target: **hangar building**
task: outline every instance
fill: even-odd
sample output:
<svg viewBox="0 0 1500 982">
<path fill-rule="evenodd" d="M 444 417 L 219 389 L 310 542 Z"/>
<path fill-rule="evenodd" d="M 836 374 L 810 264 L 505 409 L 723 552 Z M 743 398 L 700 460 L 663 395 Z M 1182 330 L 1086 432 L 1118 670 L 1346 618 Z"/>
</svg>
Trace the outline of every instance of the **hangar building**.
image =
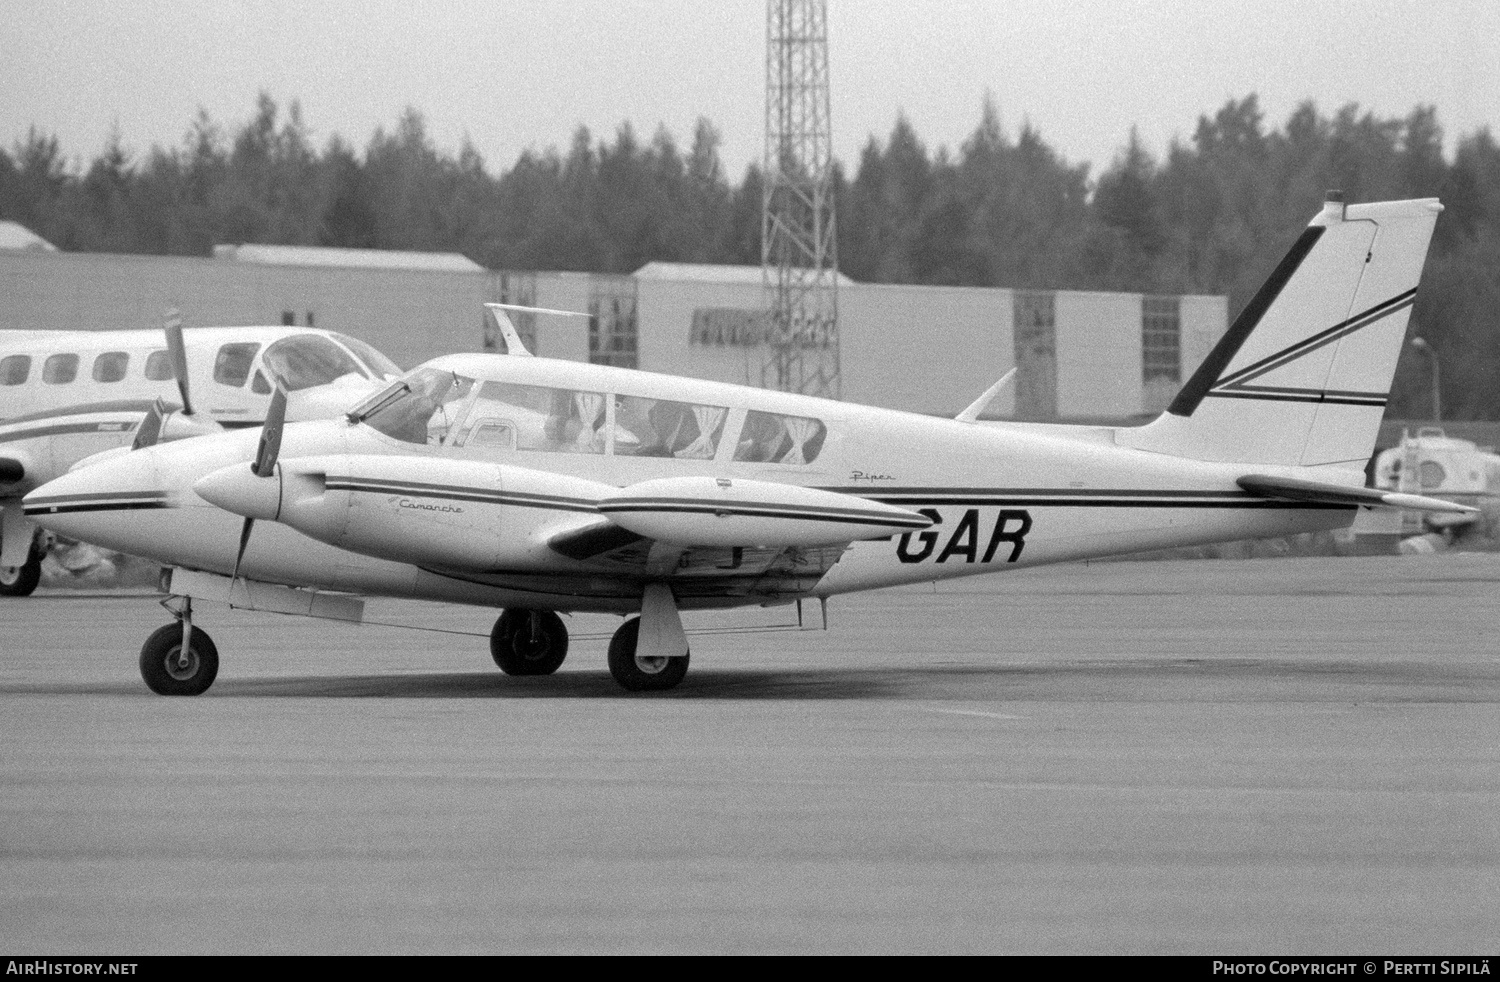
<svg viewBox="0 0 1500 982">
<path fill-rule="evenodd" d="M 210 258 L 61 252 L 38 247 L 0 249 L 0 329 L 99 329 L 159 327 L 165 309 L 176 306 L 190 325 L 303 324 L 347 333 L 369 341 L 405 368 L 450 351 L 496 349 L 499 344 L 481 304 L 497 302 L 588 312 L 589 320 L 526 315 L 513 318 L 536 353 L 757 386 L 767 354 L 757 329 L 763 298 L 760 268 L 652 263 L 627 276 L 558 272 L 489 271 L 460 255 L 282 246 L 218 245 Z M 838 290 L 842 395 L 850 401 L 933 414 L 956 414 L 1014 365 L 1021 370 L 985 415 L 1029 420 L 1123 418 L 1161 411 L 1227 326 L 1227 298 L 855 283 L 843 277 Z"/>
</svg>

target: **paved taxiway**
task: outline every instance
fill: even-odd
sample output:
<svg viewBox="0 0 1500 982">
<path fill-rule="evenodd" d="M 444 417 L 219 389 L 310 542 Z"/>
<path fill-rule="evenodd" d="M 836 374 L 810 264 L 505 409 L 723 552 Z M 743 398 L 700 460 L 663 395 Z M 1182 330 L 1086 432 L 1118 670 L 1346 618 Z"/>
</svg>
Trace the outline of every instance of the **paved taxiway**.
<svg viewBox="0 0 1500 982">
<path fill-rule="evenodd" d="M 779 952 L 1494 953 L 1500 946 L 1500 555 L 1128 563 L 1061 567 L 835 600 L 831 632 L 695 638 L 694 666 L 682 688 L 663 696 L 627 697 L 607 677 L 601 641 L 577 643 L 563 671 L 548 679 L 506 679 L 491 666 L 482 639 L 202 608 L 198 614 L 224 659 L 216 687 L 198 699 L 156 698 L 138 681 L 134 653 L 166 616 L 148 596 L 47 594 L 0 605 L 0 946 L 13 953 L 342 952 Z M 382 602 L 370 616 L 485 632 L 486 612 Z M 574 618 L 574 631 L 608 630 L 614 619 Z"/>
</svg>

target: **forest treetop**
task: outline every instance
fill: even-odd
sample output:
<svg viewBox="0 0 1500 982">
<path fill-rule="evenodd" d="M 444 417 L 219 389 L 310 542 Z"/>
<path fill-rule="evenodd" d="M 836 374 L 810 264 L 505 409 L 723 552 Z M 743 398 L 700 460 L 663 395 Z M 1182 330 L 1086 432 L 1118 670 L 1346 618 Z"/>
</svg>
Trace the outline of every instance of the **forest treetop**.
<svg viewBox="0 0 1500 982">
<path fill-rule="evenodd" d="M 1190 139 L 1175 141 L 1157 158 L 1135 133 L 1096 179 L 1086 164 L 1067 163 L 1030 124 L 1007 134 L 989 98 L 971 135 L 956 149 L 928 150 L 908 120 L 899 115 L 885 140 L 871 136 L 854 168 L 835 163 L 840 269 L 856 281 L 1228 295 L 1233 313 L 1244 303 L 1333 187 L 1352 201 L 1437 196 L 1445 202 L 1414 314 L 1414 327 L 1443 357 L 1444 402 L 1458 417 L 1500 419 L 1500 160 L 1500 149 L 1487 128 L 1461 136 L 1447 156 L 1435 106 L 1417 106 L 1403 118 L 1380 118 L 1351 103 L 1326 116 L 1311 101 L 1298 106 L 1280 127 L 1268 125 L 1253 93 L 1199 118 Z M 453 155 L 435 148 L 420 111 L 408 108 L 391 129 L 378 128 L 360 151 L 338 134 L 315 146 L 296 101 L 284 111 L 263 92 L 249 121 L 227 129 L 200 110 L 179 146 L 130 152 L 115 133 L 95 159 L 71 163 L 56 138 L 35 127 L 0 157 L 0 218 L 22 223 L 64 250 L 207 256 L 214 244 L 247 242 L 460 252 L 490 268 L 628 273 L 651 261 L 758 264 L 762 179 L 754 165 L 734 184 L 719 157 L 720 133 L 700 118 L 685 151 L 664 127 L 644 141 L 627 123 L 605 140 L 579 126 L 566 149 L 523 153 L 508 170 L 494 174 L 467 141 Z M 1405 359 L 1390 415 L 1421 415 L 1427 399 L 1426 365 Z"/>
</svg>

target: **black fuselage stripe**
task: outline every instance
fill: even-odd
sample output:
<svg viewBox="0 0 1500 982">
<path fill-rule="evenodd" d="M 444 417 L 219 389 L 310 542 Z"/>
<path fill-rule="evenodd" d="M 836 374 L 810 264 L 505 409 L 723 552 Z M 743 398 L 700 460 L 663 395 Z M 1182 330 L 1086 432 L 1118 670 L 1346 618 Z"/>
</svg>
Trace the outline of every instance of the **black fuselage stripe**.
<svg viewBox="0 0 1500 982">
<path fill-rule="evenodd" d="M 24 506 L 24 513 L 27 517 L 90 512 L 129 511 L 171 508 L 167 501 L 155 501 L 125 502 L 115 501 L 51 505 L 41 504 Z"/>
<path fill-rule="evenodd" d="M 134 491 L 79 493 L 63 495 L 54 495 L 43 497 L 31 497 L 30 504 L 46 505 L 83 502 L 94 503 L 128 500 L 147 500 L 166 501 L 170 495 L 158 492 L 140 490 Z"/>
<path fill-rule="evenodd" d="M 842 514 L 742 507 L 727 507 L 720 505 L 684 505 L 601 507 L 600 510 L 606 514 L 621 512 L 655 514 L 699 514 L 729 517 L 758 517 L 831 523 L 908 527 L 915 529 L 925 529 L 932 523 L 925 519 L 919 520 L 896 518 L 880 515 Z"/>
<path fill-rule="evenodd" d="M 1171 500 L 1151 500 L 1128 498 L 1061 499 L 1046 497 L 1013 497 L 995 498 L 985 497 L 950 499 L 880 499 L 885 503 L 908 507 L 989 507 L 1006 508 L 1029 507 L 1130 509 L 1134 508 L 1217 509 L 1234 509 L 1297 508 L 1310 505 L 1316 508 L 1340 507 L 1344 505 L 1329 506 L 1319 503 L 1290 504 L 1285 502 L 1273 502 L 1247 495 L 1241 499 Z"/>
<path fill-rule="evenodd" d="M 807 505 L 778 502 L 748 502 L 712 501 L 699 498 L 613 498 L 599 503 L 600 511 L 631 510 L 650 510 L 656 508 L 688 507 L 697 510 L 720 510 L 755 509 L 762 511 L 784 511 L 807 515 L 823 514 L 913 521 L 913 516 L 892 515 L 888 512 L 865 509 L 854 505 L 835 506 Z"/>
</svg>

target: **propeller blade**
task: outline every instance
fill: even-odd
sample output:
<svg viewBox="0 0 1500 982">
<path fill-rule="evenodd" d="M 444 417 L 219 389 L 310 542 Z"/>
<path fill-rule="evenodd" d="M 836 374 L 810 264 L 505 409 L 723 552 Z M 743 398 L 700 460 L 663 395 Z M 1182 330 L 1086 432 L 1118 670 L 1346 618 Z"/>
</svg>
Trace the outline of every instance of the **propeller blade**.
<svg viewBox="0 0 1500 982">
<path fill-rule="evenodd" d="M 174 308 L 167 311 L 164 326 L 169 355 L 182 402 L 184 415 L 191 416 L 194 412 L 189 393 L 188 368 L 182 321 L 179 311 Z"/>
<path fill-rule="evenodd" d="M 131 447 L 132 451 L 155 445 L 160 441 L 166 414 L 164 405 L 161 399 L 157 398 L 139 424 Z"/>
<path fill-rule="evenodd" d="M 278 384 L 274 391 L 263 428 L 252 473 L 260 477 L 271 477 L 279 454 L 286 413 L 287 396 L 285 390 Z"/>
<path fill-rule="evenodd" d="M 231 578 L 231 592 L 239 577 L 240 567 L 248 546 L 255 519 L 247 517 L 244 521 L 240 535 L 238 551 Z"/>
</svg>

